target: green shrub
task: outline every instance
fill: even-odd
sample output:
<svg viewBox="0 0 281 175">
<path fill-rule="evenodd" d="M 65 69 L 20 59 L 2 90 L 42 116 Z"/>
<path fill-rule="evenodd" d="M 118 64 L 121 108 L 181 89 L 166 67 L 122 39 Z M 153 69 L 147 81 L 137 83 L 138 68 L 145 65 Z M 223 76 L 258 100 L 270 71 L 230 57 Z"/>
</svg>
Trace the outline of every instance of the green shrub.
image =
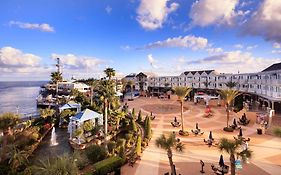
<svg viewBox="0 0 281 175">
<path fill-rule="evenodd" d="M 143 122 L 142 121 L 142 117 L 141 110 L 139 110 L 137 121 L 139 123 Z"/>
<path fill-rule="evenodd" d="M 152 135 L 151 125 L 151 121 L 150 117 L 147 116 L 146 122 L 145 125 L 145 137 L 149 139 L 151 139 Z"/>
<path fill-rule="evenodd" d="M 117 145 L 118 147 L 125 146 L 126 140 L 124 139 L 118 139 L 117 141 Z"/>
<path fill-rule="evenodd" d="M 135 112 L 135 108 L 133 108 L 132 111 L 132 118 L 135 119 L 136 117 Z"/>
<path fill-rule="evenodd" d="M 134 119 L 131 119 L 131 128 L 130 128 L 133 132 L 137 132 L 137 127 Z"/>
<path fill-rule="evenodd" d="M 109 153 L 113 154 L 111 153 L 113 153 L 115 148 L 116 148 L 116 144 L 117 146 L 116 142 L 112 141 L 110 141 L 110 143 L 109 141 L 107 145 Z"/>
<path fill-rule="evenodd" d="M 281 137 L 281 127 L 277 128 L 276 128 L 273 130 L 275 135 L 279 137 Z"/>
<path fill-rule="evenodd" d="M 124 158 L 126 157 L 125 150 L 125 146 L 121 146 L 120 148 L 119 146 L 119 152 L 118 153 L 119 157 Z"/>
<path fill-rule="evenodd" d="M 114 172 L 112 171 L 116 170 L 123 165 L 124 161 L 121 157 L 115 156 L 116 157 L 112 157 L 101 161 L 94 164 L 93 166 L 95 170 L 94 175 L 107 175 L 107 173 Z"/>
<path fill-rule="evenodd" d="M 140 135 L 139 134 L 137 138 L 136 149 L 136 153 L 139 157 L 141 153 L 141 148 L 142 140 Z"/>
<path fill-rule="evenodd" d="M 89 160 L 93 163 L 95 163 L 106 158 L 107 154 L 105 148 L 101 146 L 97 145 L 92 145 L 86 149 L 86 155 Z"/>
</svg>

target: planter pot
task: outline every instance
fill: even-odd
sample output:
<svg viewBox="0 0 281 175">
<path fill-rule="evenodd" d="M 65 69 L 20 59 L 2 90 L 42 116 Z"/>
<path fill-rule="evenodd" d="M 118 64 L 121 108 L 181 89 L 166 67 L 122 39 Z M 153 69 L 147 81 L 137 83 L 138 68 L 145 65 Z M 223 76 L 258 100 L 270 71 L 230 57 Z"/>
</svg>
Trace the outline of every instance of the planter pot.
<svg viewBox="0 0 281 175">
<path fill-rule="evenodd" d="M 231 127 L 224 127 L 223 130 L 227 132 L 233 132 L 235 130 Z"/>
<path fill-rule="evenodd" d="M 188 131 L 184 131 L 180 130 L 179 133 L 180 135 L 184 136 L 188 136 L 189 135 Z"/>
</svg>

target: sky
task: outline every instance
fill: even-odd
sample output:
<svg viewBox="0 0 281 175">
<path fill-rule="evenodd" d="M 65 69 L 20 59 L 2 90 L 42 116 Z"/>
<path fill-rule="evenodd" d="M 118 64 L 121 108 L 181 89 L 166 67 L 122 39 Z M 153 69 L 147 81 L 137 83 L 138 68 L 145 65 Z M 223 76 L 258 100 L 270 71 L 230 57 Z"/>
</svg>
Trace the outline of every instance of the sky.
<svg viewBox="0 0 281 175">
<path fill-rule="evenodd" d="M 51 72 L 55 70 L 55 64 L 56 58 L 60 57 L 63 67 L 63 75 L 66 79 L 74 78 L 104 77 L 103 70 L 108 67 L 113 67 L 116 71 L 117 77 L 121 77 L 131 73 L 143 72 L 158 75 L 179 75 L 183 71 L 213 69 L 221 73 L 237 73 L 258 72 L 275 63 L 281 62 L 281 0 L 135 0 L 36 0 L 11 0 L 7 1 L 0 1 L 0 81 L 41 80 L 48 80 Z"/>
</svg>

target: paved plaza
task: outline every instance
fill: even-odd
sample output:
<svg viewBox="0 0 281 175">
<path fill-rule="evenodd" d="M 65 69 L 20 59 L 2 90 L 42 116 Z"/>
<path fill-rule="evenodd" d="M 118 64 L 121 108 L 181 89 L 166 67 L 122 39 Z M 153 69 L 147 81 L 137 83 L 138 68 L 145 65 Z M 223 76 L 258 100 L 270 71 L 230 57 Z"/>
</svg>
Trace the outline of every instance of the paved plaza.
<svg viewBox="0 0 281 175">
<path fill-rule="evenodd" d="M 195 105 L 191 102 L 184 102 L 184 114 L 185 130 L 189 131 L 190 135 L 185 137 L 178 135 L 180 127 L 176 128 L 171 125 L 171 123 L 176 116 L 179 122 L 180 120 L 180 104 L 175 97 L 169 100 L 168 99 L 164 99 L 140 97 L 140 98 L 127 102 L 131 110 L 134 107 L 137 113 L 141 109 L 144 117 L 151 112 L 157 117 L 152 122 L 153 135 L 148 147 L 144 151 L 140 161 L 137 162 L 133 167 L 126 165 L 122 168 L 122 175 L 162 175 L 170 170 L 167 154 L 164 150 L 156 147 L 154 140 L 162 134 L 168 134 L 174 131 L 178 134 L 177 135 L 185 145 L 185 151 L 180 153 L 174 151 L 173 158 L 177 173 L 183 175 L 193 175 L 200 174 L 201 167 L 199 163 L 202 159 L 205 163 L 205 174 L 214 174 L 211 168 L 211 164 L 218 165 L 219 158 L 221 154 L 216 146 L 208 147 L 202 140 L 208 138 L 209 131 L 213 131 L 213 137 L 217 140 L 222 137 L 233 139 L 233 137 L 238 135 L 239 130 L 235 130 L 234 132 L 225 132 L 221 129 L 226 126 L 226 113 L 224 107 L 217 107 L 216 102 L 210 104 L 214 116 L 207 118 L 203 117 L 205 112 L 205 107 L 204 103 Z M 243 169 L 237 172 L 237 174 L 249 175 L 253 174 L 260 175 L 278 175 L 281 171 L 281 138 L 263 134 L 264 135 L 258 135 L 256 130 L 260 126 L 255 123 L 256 112 L 251 112 L 241 111 L 238 113 L 231 113 L 230 120 L 230 125 L 234 117 L 237 119 L 245 112 L 251 121 L 248 126 L 242 126 L 244 137 L 250 137 L 249 147 L 253 152 L 253 157 L 249 161 L 249 163 L 243 164 Z M 204 132 L 204 134 L 200 136 L 194 136 L 190 130 L 195 128 L 196 122 L 198 122 L 200 127 Z M 223 154 L 226 164 L 230 166 L 228 154 Z"/>
</svg>

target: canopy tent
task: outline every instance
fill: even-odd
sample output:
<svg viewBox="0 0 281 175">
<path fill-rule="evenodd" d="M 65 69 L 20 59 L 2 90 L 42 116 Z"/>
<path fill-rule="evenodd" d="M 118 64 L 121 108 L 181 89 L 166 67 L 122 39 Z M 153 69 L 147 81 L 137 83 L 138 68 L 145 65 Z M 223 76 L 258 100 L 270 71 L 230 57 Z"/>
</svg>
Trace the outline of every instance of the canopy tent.
<svg viewBox="0 0 281 175">
<path fill-rule="evenodd" d="M 94 111 L 93 111 L 89 109 L 85 109 L 85 110 L 81 112 L 70 118 L 71 121 L 79 122 L 80 123 L 84 122 L 88 120 L 93 120 L 98 119 L 98 124 L 101 125 L 103 124 L 103 115 Z"/>
<path fill-rule="evenodd" d="M 205 100 L 207 107 L 209 105 L 209 101 L 213 99 L 217 99 L 220 100 L 220 96 L 214 96 L 203 94 L 196 94 L 194 97 L 194 102 L 197 103 L 198 99 L 204 99 L 204 102 Z"/>
<path fill-rule="evenodd" d="M 77 109 L 77 112 L 80 112 L 81 110 L 81 104 L 77 103 L 73 101 L 70 101 L 66 104 L 65 104 L 59 108 L 60 113 L 61 112 L 66 109 Z"/>
</svg>

